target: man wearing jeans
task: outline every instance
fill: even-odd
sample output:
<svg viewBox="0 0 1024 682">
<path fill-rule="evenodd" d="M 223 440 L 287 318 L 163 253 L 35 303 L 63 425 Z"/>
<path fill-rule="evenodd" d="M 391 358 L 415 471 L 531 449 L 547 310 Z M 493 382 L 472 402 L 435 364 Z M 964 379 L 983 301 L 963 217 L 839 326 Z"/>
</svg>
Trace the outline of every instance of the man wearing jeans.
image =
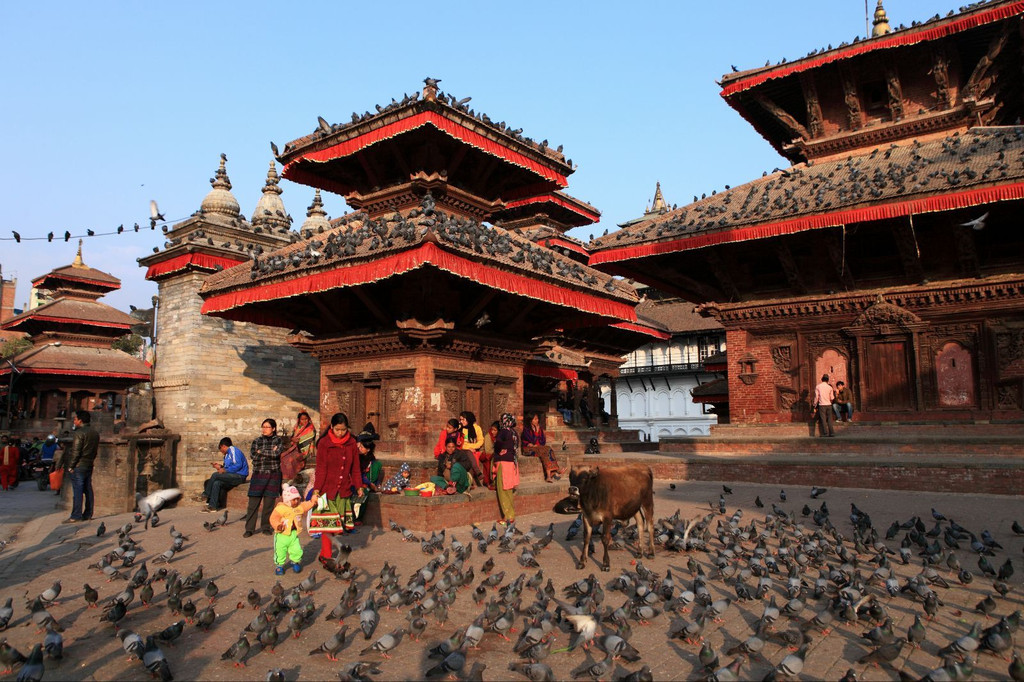
<svg viewBox="0 0 1024 682">
<path fill-rule="evenodd" d="M 92 484 L 92 477 L 94 462 L 98 451 L 99 434 L 91 425 L 91 416 L 88 411 L 79 410 L 74 413 L 73 422 L 75 433 L 70 451 L 64 462 L 71 477 L 73 489 L 73 503 L 71 515 L 64 523 L 76 523 L 91 519 L 93 515 L 94 499 Z"/>
<path fill-rule="evenodd" d="M 820 383 L 815 387 L 814 398 L 812 406 L 816 410 L 819 423 L 820 437 L 834 437 L 834 428 L 833 426 L 835 414 L 832 406 L 835 399 L 835 391 L 829 383 L 829 378 L 828 374 L 823 374 Z"/>
<path fill-rule="evenodd" d="M 230 438 L 226 437 L 219 442 L 219 449 L 224 457 L 223 462 L 210 462 L 216 471 L 204 484 L 204 492 L 202 496 L 208 501 L 201 511 L 206 512 L 214 512 L 222 507 L 223 494 L 232 488 L 244 483 L 249 473 L 248 463 L 243 453 L 233 445 Z"/>
<path fill-rule="evenodd" d="M 847 422 L 852 420 L 852 395 L 850 389 L 846 387 L 844 381 L 838 381 L 836 384 L 837 395 L 833 407 L 836 419 Z"/>
</svg>

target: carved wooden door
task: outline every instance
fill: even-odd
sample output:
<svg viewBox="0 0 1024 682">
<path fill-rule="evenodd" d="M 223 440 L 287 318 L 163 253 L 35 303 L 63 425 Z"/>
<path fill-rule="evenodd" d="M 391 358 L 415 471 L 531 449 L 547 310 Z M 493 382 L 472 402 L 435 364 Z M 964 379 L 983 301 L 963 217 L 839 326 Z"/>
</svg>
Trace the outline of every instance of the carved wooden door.
<svg viewBox="0 0 1024 682">
<path fill-rule="evenodd" d="M 465 410 L 472 412 L 477 418 L 479 424 L 485 417 L 482 413 L 482 389 L 478 387 L 469 387 L 466 392 L 465 401 Z M 486 432 L 486 425 L 481 422 L 481 428 Z"/>
<path fill-rule="evenodd" d="M 904 340 L 876 342 L 867 344 L 867 357 L 865 361 L 865 376 L 867 385 L 862 387 L 867 399 L 866 409 L 870 411 L 886 411 L 909 410 L 914 408 L 911 388 L 908 349 L 908 343 Z"/>
<path fill-rule="evenodd" d="M 364 389 L 364 401 L 365 417 L 362 423 L 349 425 L 357 434 L 367 422 L 372 423 L 377 433 L 381 433 L 380 428 L 380 406 L 381 388 L 378 386 L 366 386 Z"/>
</svg>

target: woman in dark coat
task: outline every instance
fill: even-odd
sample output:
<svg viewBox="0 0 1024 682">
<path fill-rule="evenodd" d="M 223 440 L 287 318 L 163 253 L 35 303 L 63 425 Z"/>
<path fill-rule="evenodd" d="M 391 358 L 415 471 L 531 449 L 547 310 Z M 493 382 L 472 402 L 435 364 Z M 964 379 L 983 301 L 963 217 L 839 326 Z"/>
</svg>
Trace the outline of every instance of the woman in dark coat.
<svg viewBox="0 0 1024 682">
<path fill-rule="evenodd" d="M 359 455 L 354 434 L 350 432 L 347 415 L 337 412 L 331 419 L 331 426 L 318 441 L 314 486 L 314 495 L 320 494 L 326 502 L 326 509 L 312 517 L 319 521 L 327 514 L 331 515 L 331 524 L 316 523 L 317 529 L 321 534 L 321 561 L 332 558 L 331 533 L 355 532 L 355 521 L 351 495 L 362 496 L 364 492 Z"/>
<path fill-rule="evenodd" d="M 282 492 L 282 475 L 280 465 L 280 460 L 283 449 L 283 442 L 276 432 L 276 421 L 269 417 L 261 423 L 261 435 L 252 442 L 250 453 L 250 466 L 252 474 L 248 491 L 248 505 L 245 517 L 245 531 L 242 537 L 250 537 L 256 532 L 256 521 L 261 503 L 263 508 L 260 517 L 261 532 L 265 535 L 273 535 L 273 529 L 270 523 L 270 516 L 274 507 L 274 501 Z"/>
<path fill-rule="evenodd" d="M 495 473 L 496 492 L 503 524 L 511 524 L 515 521 L 514 500 L 514 492 L 519 483 L 518 451 L 521 439 L 515 429 L 516 423 L 515 417 L 508 413 L 503 413 L 499 420 L 501 426 L 494 444 L 494 455 L 492 461 Z"/>
</svg>

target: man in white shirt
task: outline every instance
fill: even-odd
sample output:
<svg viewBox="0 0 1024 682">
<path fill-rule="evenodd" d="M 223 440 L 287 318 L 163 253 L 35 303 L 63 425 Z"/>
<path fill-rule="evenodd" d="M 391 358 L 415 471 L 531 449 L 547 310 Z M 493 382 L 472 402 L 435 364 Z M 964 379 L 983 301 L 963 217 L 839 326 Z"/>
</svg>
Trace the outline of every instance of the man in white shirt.
<svg viewBox="0 0 1024 682">
<path fill-rule="evenodd" d="M 821 376 L 821 382 L 815 387 L 812 407 L 816 409 L 819 425 L 819 429 L 821 437 L 834 437 L 834 418 L 835 416 L 832 405 L 836 396 L 834 388 L 829 383 L 829 377 L 827 373 Z"/>
</svg>

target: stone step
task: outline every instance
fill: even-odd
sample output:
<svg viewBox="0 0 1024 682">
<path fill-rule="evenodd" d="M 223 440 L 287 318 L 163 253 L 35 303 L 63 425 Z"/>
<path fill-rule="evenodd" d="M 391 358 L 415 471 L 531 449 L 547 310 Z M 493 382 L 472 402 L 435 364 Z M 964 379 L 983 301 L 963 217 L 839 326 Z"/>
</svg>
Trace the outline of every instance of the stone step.
<svg viewBox="0 0 1024 682">
<path fill-rule="evenodd" d="M 835 429 L 848 431 L 850 436 L 880 438 L 922 436 L 932 438 L 961 438 L 1024 437 L 1024 422 L 995 422 L 981 421 L 974 423 L 947 422 L 893 423 L 882 420 L 867 421 L 856 416 L 853 422 L 836 422 Z M 808 422 L 792 423 L 737 425 L 712 425 L 710 439 L 746 439 L 756 437 L 783 439 L 788 438 L 803 438 L 812 434 L 812 424 Z"/>
<path fill-rule="evenodd" d="M 639 431 L 632 429 L 594 429 L 562 427 L 548 429 L 545 433 L 548 444 L 555 445 L 564 441 L 570 444 L 575 443 L 588 443 L 592 437 L 597 437 L 599 443 L 625 442 L 639 441 Z"/>
<path fill-rule="evenodd" d="M 469 495 L 462 494 L 428 497 L 417 497 L 402 495 L 371 495 L 363 519 L 363 524 L 388 529 L 391 521 L 416 532 L 431 531 L 472 524 L 480 525 L 489 531 L 491 525 L 501 517 L 495 492 L 478 488 Z M 524 530 L 530 529 L 529 521 L 521 518 L 531 514 L 550 511 L 555 503 L 566 496 L 568 485 L 563 478 L 561 483 L 551 484 L 522 482 L 514 495 L 514 505 L 519 527 Z M 469 537 L 460 539 L 465 543 L 469 542 Z"/>
</svg>

